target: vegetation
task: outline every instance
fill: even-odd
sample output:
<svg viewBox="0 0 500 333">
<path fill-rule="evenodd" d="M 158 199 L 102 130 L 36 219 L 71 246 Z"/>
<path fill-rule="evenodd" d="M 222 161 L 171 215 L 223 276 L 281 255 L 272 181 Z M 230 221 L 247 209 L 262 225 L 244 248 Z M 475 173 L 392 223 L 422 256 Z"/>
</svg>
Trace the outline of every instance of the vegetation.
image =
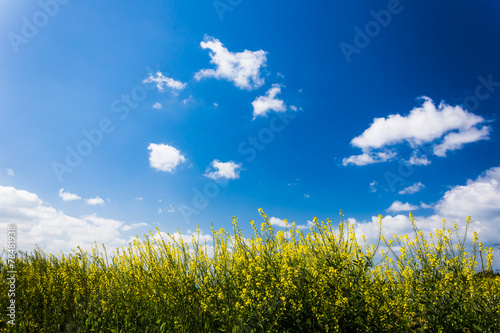
<svg viewBox="0 0 500 333">
<path fill-rule="evenodd" d="M 244 238 L 235 218 L 232 236 L 223 229 L 213 232 L 213 249 L 198 243 L 187 244 L 179 237 L 162 238 L 156 233 L 108 255 L 104 246 L 85 252 L 80 249 L 68 255 L 52 256 L 38 249 L 31 253 L 19 253 L 15 263 L 18 273 L 16 283 L 16 326 L 7 325 L 6 309 L 9 301 L 6 293 L 7 263 L 3 254 L 0 265 L 2 279 L 0 332 L 318 332 L 496 332 L 500 326 L 500 278 L 491 272 L 493 250 L 482 246 L 475 233 L 472 253 L 465 252 L 466 235 L 459 235 L 457 226 L 447 231 L 443 220 L 443 228 L 425 238 L 410 215 L 415 232 L 412 237 L 405 235 L 387 240 L 379 234 L 379 243 L 374 245 L 359 244 L 352 225 L 342 219 L 336 229 L 330 220 L 318 222 L 306 234 L 292 225 L 286 232 L 273 230 L 266 215 L 261 211 L 264 222 L 259 227 L 252 221 L 254 232 L 250 239 Z"/>
</svg>

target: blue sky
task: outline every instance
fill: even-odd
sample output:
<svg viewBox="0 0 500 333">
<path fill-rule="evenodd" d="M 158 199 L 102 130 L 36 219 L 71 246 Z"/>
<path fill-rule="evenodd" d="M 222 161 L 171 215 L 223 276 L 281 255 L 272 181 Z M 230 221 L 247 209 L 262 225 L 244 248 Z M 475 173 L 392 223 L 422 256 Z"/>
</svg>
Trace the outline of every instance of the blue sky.
<svg viewBox="0 0 500 333">
<path fill-rule="evenodd" d="M 263 208 L 279 229 L 284 218 L 304 226 L 314 217 L 337 220 L 339 209 L 368 236 L 374 235 L 374 216 L 384 214 L 387 234 L 411 232 L 407 214 L 412 210 L 422 230 L 437 229 L 442 218 L 462 225 L 468 215 L 487 246 L 500 242 L 500 161 L 497 118 L 500 106 L 500 28 L 497 23 L 500 4 L 492 1 L 425 1 L 402 0 L 310 3 L 303 1 L 139 1 L 106 2 L 69 0 L 9 1 L 0 4 L 0 189 L 0 225 L 19 224 L 19 246 L 27 248 L 36 244 L 55 252 L 98 241 L 117 247 L 157 226 L 164 232 L 193 233 L 198 223 L 205 234 L 210 234 L 210 226 L 230 228 L 232 215 L 238 217 L 244 231 L 250 232 L 248 220 L 260 220 L 257 209 Z"/>
</svg>

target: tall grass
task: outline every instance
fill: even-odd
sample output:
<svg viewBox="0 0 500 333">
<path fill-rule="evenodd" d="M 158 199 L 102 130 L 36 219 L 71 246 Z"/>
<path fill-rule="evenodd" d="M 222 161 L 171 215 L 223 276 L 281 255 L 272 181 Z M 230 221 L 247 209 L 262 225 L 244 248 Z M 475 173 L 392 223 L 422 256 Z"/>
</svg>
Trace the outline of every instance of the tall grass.
<svg viewBox="0 0 500 333">
<path fill-rule="evenodd" d="M 194 240 L 190 245 L 179 237 L 159 238 L 157 232 L 110 254 L 104 248 L 95 246 L 89 253 L 79 249 L 68 255 L 52 256 L 38 249 L 31 253 L 20 253 L 16 260 L 17 277 L 16 286 L 16 326 L 9 326 L 3 311 L 0 321 L 0 332 L 316 332 L 497 332 L 500 325 L 500 279 L 491 273 L 492 249 L 484 247 L 474 235 L 472 253 L 465 252 L 465 235 L 459 235 L 457 227 L 449 231 L 445 227 L 426 237 L 419 231 L 410 215 L 414 230 L 413 237 L 399 236 L 389 241 L 379 234 L 379 242 L 373 245 L 358 244 L 353 225 L 341 219 L 337 229 L 330 220 L 320 223 L 315 219 L 311 231 L 304 233 L 293 225 L 286 231 L 275 232 L 262 210 L 263 223 L 258 227 L 252 220 L 253 232 L 251 239 L 244 238 L 237 222 L 233 218 L 233 233 L 213 230 L 213 253 Z M 0 259 L 2 280 L 5 284 L 7 268 L 5 259 Z M 6 309 L 8 300 L 5 292 L 0 292 L 0 307 Z"/>
</svg>

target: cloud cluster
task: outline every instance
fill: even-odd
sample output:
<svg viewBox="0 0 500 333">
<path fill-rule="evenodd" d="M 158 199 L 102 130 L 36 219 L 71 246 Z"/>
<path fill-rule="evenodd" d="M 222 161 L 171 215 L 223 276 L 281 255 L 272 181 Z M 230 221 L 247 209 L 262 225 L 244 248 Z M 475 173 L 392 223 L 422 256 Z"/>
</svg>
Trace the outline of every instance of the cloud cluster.
<svg viewBox="0 0 500 333">
<path fill-rule="evenodd" d="M 471 216 L 472 220 L 471 229 L 478 232 L 481 241 L 488 247 L 500 242 L 500 166 L 488 170 L 474 180 L 469 180 L 466 185 L 459 185 L 448 190 L 434 207 L 422 203 L 421 208 L 434 208 L 434 214 L 427 217 L 415 216 L 416 224 L 425 235 L 442 227 L 442 219 L 446 219 L 448 227 L 453 223 L 457 223 L 459 229 L 463 230 L 467 216 Z M 391 239 L 395 233 L 399 235 L 412 234 L 413 230 L 408 215 L 384 216 L 382 234 Z M 378 227 L 378 217 L 373 216 L 370 222 L 358 222 L 350 220 L 355 223 L 357 235 L 365 235 L 368 242 L 376 242 Z M 418 208 L 417 206 L 397 201 L 391 205 L 391 211 L 406 211 L 410 208 Z M 469 236 L 473 233 L 469 232 Z"/>
<path fill-rule="evenodd" d="M 418 229 L 426 235 L 442 228 L 443 219 L 446 219 L 446 228 L 452 228 L 453 222 L 457 224 L 461 236 L 465 230 L 465 223 L 467 216 L 471 216 L 471 223 L 468 234 L 468 246 L 470 246 L 472 238 L 472 231 L 476 231 L 481 242 L 488 247 L 500 242 L 500 185 L 500 166 L 488 170 L 475 180 L 469 180 L 466 185 L 460 185 L 450 188 L 436 204 L 431 206 L 423 203 L 419 206 L 399 201 L 395 201 L 387 211 L 396 212 L 406 212 L 422 208 L 434 209 L 434 213 L 430 216 L 414 216 L 414 220 Z M 394 235 L 413 235 L 414 231 L 408 215 L 398 214 L 383 217 L 382 234 L 388 239 L 393 239 Z M 379 236 L 379 216 L 374 216 L 368 221 L 361 222 L 349 217 L 349 222 L 353 224 L 358 241 L 362 243 L 362 235 L 366 237 L 367 244 L 376 244 Z M 280 228 L 291 227 L 291 222 L 287 225 L 284 220 L 276 217 L 272 217 L 268 220 L 272 225 Z M 307 221 L 306 225 L 298 225 L 297 229 L 305 230 L 313 226 L 313 221 Z M 422 187 L 420 182 L 411 186 L 416 189 Z"/>
<path fill-rule="evenodd" d="M 352 139 L 351 144 L 356 147 L 362 149 L 362 154 L 344 158 L 343 164 L 365 165 L 375 163 L 388 161 L 396 156 L 395 152 L 390 148 L 398 144 L 407 143 L 414 149 L 426 143 L 432 143 L 432 153 L 437 156 L 445 157 L 448 151 L 460 150 L 465 144 L 488 139 L 491 128 L 484 124 L 486 119 L 465 110 L 460 106 L 452 106 L 442 102 L 438 105 L 434 104 L 433 100 L 422 96 L 423 103 L 420 107 L 416 107 L 406 116 L 395 114 L 390 115 L 386 118 L 375 118 L 373 123 L 359 136 Z M 425 155 L 418 158 L 416 149 L 409 163 L 414 164 L 426 165 L 430 163 Z"/>
<path fill-rule="evenodd" d="M 266 65 L 266 52 L 262 50 L 256 51 L 251 51 L 247 50 L 238 53 L 230 52 L 218 39 L 209 36 L 205 36 L 204 41 L 200 43 L 201 48 L 211 50 L 210 55 L 211 59 L 210 63 L 215 65 L 216 69 L 203 69 L 196 73 L 195 77 L 198 81 L 204 78 L 209 78 L 224 79 L 232 82 L 237 88 L 250 90 L 261 87 L 265 81 L 260 75 L 260 69 Z"/>
<path fill-rule="evenodd" d="M 96 215 L 88 215 L 77 218 L 69 216 L 62 212 L 44 203 L 36 194 L 10 187 L 0 186 L 0 230 L 5 230 L 9 224 L 16 224 L 18 228 L 18 250 L 31 251 L 37 245 L 48 253 L 54 253 L 67 252 L 79 245 L 84 249 L 89 249 L 95 242 L 99 244 L 103 243 L 112 248 L 126 245 L 126 241 L 120 231 L 136 227 L 136 225 L 127 226 L 124 222 L 116 220 L 103 218 Z"/>
</svg>

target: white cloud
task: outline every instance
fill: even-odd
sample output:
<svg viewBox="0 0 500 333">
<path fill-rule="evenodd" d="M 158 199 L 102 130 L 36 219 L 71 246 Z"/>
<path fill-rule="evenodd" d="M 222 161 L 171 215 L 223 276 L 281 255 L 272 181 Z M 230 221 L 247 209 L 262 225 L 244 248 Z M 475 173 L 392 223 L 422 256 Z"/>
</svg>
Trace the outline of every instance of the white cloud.
<svg viewBox="0 0 500 333">
<path fill-rule="evenodd" d="M 170 213 L 174 213 L 176 210 L 176 208 L 171 204 L 169 207 L 168 212 Z"/>
<path fill-rule="evenodd" d="M 0 186 L 0 230 L 5 230 L 9 224 L 16 224 L 18 228 L 18 250 L 31 251 L 37 245 L 46 252 L 56 254 L 62 251 L 66 253 L 78 246 L 88 250 L 95 243 L 99 244 L 103 243 L 110 247 L 114 248 L 127 244 L 119 231 L 126 224 L 120 221 L 99 217 L 95 215 L 84 216 L 79 218 L 68 216 L 63 212 L 47 205 L 34 193 L 9 187 Z M 6 244 L 6 232 L 0 236 L 0 243 Z"/>
<path fill-rule="evenodd" d="M 59 191 L 59 197 L 61 197 L 63 201 L 70 201 L 77 200 L 81 200 L 81 197 L 75 194 L 70 193 L 68 192 L 64 192 L 64 188 L 61 188 Z"/>
<path fill-rule="evenodd" d="M 353 155 L 348 158 L 343 158 L 343 165 L 346 166 L 350 164 L 354 164 L 355 165 L 360 166 L 377 163 L 385 162 L 393 158 L 397 155 L 395 152 L 389 151 L 383 151 L 381 152 L 377 152 L 373 153 L 373 152 L 364 153 L 360 155 Z"/>
<path fill-rule="evenodd" d="M 160 92 L 164 92 L 165 86 L 170 88 L 175 91 L 179 90 L 183 90 L 187 85 L 188 84 L 180 82 L 168 77 L 165 77 L 159 70 L 156 74 L 156 77 L 153 76 L 153 74 L 149 74 L 149 76 L 147 79 L 143 80 L 143 83 L 156 83 L 157 88 Z"/>
<path fill-rule="evenodd" d="M 15 174 L 13 170 L 11 169 L 7 169 L 7 174 L 10 176 L 15 176 Z"/>
<path fill-rule="evenodd" d="M 412 185 L 398 192 L 402 195 L 405 194 L 413 194 L 418 192 L 424 188 L 425 188 L 425 185 L 423 183 L 419 182 L 420 183 L 415 183 Z"/>
<path fill-rule="evenodd" d="M 250 90 L 261 87 L 264 83 L 264 79 L 260 77 L 260 69 L 265 66 L 267 60 L 265 51 L 261 50 L 252 52 L 248 50 L 237 53 L 229 52 L 218 39 L 209 36 L 205 36 L 204 41 L 200 43 L 201 48 L 211 50 L 210 55 L 211 59 L 210 63 L 216 65 L 216 69 L 203 69 L 195 74 L 195 78 L 199 80 L 212 77 L 218 79 L 225 79 L 234 83 L 237 88 Z"/>
<path fill-rule="evenodd" d="M 186 158 L 182 155 L 180 151 L 173 147 L 165 144 L 155 144 L 151 143 L 147 149 L 151 151 L 149 159 L 150 161 L 150 166 L 158 171 L 169 172 L 171 173 L 175 171 L 176 167 L 181 163 L 185 162 Z"/>
<path fill-rule="evenodd" d="M 104 205 L 104 203 L 105 203 L 103 199 L 97 196 L 98 197 L 93 198 L 85 199 L 85 202 L 89 205 L 94 205 L 92 206 L 100 205 Z"/>
<path fill-rule="evenodd" d="M 136 198 L 135 199 L 135 200 L 140 201 L 144 200 L 144 198 L 140 197 Z"/>
<path fill-rule="evenodd" d="M 415 107 L 406 117 L 399 114 L 392 114 L 385 118 L 375 118 L 372 124 L 359 136 L 352 139 L 351 144 L 362 149 L 363 154 L 358 156 L 352 156 L 348 159 L 344 159 L 344 165 L 350 164 L 363 165 L 384 161 L 384 159 L 370 159 L 369 157 L 379 149 L 387 149 L 387 147 L 407 142 L 414 150 L 424 143 L 433 143 L 433 154 L 439 156 L 445 156 L 447 151 L 452 151 L 462 148 L 464 144 L 488 139 L 491 128 L 487 126 L 477 127 L 481 124 L 485 123 L 485 119 L 465 110 L 460 106 L 452 106 L 442 102 L 438 105 L 434 104 L 433 100 L 422 96 L 423 104 L 419 107 Z M 413 157 L 409 160 L 410 164 L 426 165 L 430 163 L 426 156 L 418 158 L 415 151 Z"/>
<path fill-rule="evenodd" d="M 128 230 L 134 229 L 139 227 L 148 226 L 148 224 L 143 222 L 144 223 L 137 223 L 129 225 L 124 225 L 121 229 L 125 231 L 130 231 Z"/>
<path fill-rule="evenodd" d="M 273 84 L 271 88 L 267 91 L 265 96 L 258 96 L 252 103 L 254 120 L 258 116 L 266 116 L 268 112 L 272 111 L 281 112 L 286 112 L 287 108 L 283 100 L 276 98 L 277 95 L 281 93 L 281 85 L 277 84 Z"/>
<path fill-rule="evenodd" d="M 391 206 L 386 210 L 389 211 L 395 212 L 406 211 L 411 211 L 419 209 L 419 207 L 408 203 L 403 203 L 399 201 L 394 201 Z"/>
<path fill-rule="evenodd" d="M 233 161 L 225 162 L 220 162 L 219 160 L 215 159 L 210 165 L 207 169 L 204 176 L 215 180 L 219 180 L 238 179 L 239 177 L 239 173 L 241 170 L 241 164 L 237 164 Z"/>
<path fill-rule="evenodd" d="M 155 109 L 162 109 L 163 107 L 163 105 L 161 103 L 157 102 L 153 105 L 154 110 Z"/>
<path fill-rule="evenodd" d="M 310 195 L 308 194 L 304 194 L 305 199 L 306 198 L 310 198 Z"/>
<path fill-rule="evenodd" d="M 219 104 L 214 102 L 213 105 L 216 109 L 217 108 L 219 107 Z"/>
<path fill-rule="evenodd" d="M 370 183 L 370 191 L 373 193 L 377 192 L 377 188 L 378 182 L 376 181 L 374 181 Z"/>
</svg>

